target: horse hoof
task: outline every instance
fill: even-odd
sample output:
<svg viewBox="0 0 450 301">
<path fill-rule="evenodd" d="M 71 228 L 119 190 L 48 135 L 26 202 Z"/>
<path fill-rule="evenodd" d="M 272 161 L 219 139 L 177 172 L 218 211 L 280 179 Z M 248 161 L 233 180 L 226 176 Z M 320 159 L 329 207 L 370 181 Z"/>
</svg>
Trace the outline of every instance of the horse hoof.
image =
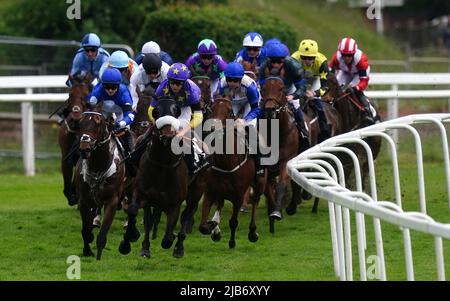
<svg viewBox="0 0 450 301">
<path fill-rule="evenodd" d="M 171 248 L 172 244 L 173 244 L 173 240 L 168 239 L 164 238 L 163 239 L 161 243 L 161 247 L 164 249 L 168 249 Z"/>
<path fill-rule="evenodd" d="M 230 240 L 228 244 L 229 244 L 229 248 L 231 249 L 235 248 L 236 244 L 237 243 L 233 240 Z"/>
<path fill-rule="evenodd" d="M 83 256 L 87 257 L 91 257 L 94 256 L 94 255 L 91 249 L 90 248 L 88 249 L 83 249 Z"/>
<path fill-rule="evenodd" d="M 69 206 L 73 206 L 78 204 L 78 202 L 75 196 L 76 195 L 71 195 L 69 199 L 68 200 L 68 204 Z"/>
<path fill-rule="evenodd" d="M 293 206 L 291 207 L 287 207 L 286 209 L 286 213 L 290 216 L 294 215 L 297 211 L 296 205 L 295 207 Z"/>
<path fill-rule="evenodd" d="M 128 242 L 124 242 L 126 241 L 122 240 L 119 246 L 119 252 L 124 255 L 126 255 L 130 253 L 131 251 L 131 244 Z"/>
<path fill-rule="evenodd" d="M 282 219 L 282 216 L 280 211 L 276 210 L 274 210 L 270 215 L 270 217 L 278 221 Z"/>
<path fill-rule="evenodd" d="M 176 258 L 182 258 L 184 255 L 184 249 L 182 248 L 175 248 L 174 253 L 173 251 L 173 256 Z"/>
<path fill-rule="evenodd" d="M 133 230 L 132 232 L 129 236 L 129 240 L 132 242 L 136 242 L 139 238 L 140 237 L 140 233 L 136 228 L 134 232 Z"/>
<path fill-rule="evenodd" d="M 144 258 L 150 258 L 150 251 L 148 250 L 142 250 L 140 256 Z"/>
<path fill-rule="evenodd" d="M 306 200 L 310 200 L 312 197 L 312 196 L 308 191 L 304 190 L 302 192 L 302 199 Z"/>
<path fill-rule="evenodd" d="M 217 233 L 212 233 L 211 235 L 211 239 L 215 242 L 217 242 L 221 240 L 221 233 L 219 232 Z"/>
<path fill-rule="evenodd" d="M 200 233 L 204 235 L 208 235 L 211 234 L 211 231 L 208 225 L 200 225 L 199 228 Z"/>
<path fill-rule="evenodd" d="M 258 241 L 259 236 L 257 232 L 251 232 L 248 234 L 248 238 L 250 242 L 254 243 Z"/>
</svg>

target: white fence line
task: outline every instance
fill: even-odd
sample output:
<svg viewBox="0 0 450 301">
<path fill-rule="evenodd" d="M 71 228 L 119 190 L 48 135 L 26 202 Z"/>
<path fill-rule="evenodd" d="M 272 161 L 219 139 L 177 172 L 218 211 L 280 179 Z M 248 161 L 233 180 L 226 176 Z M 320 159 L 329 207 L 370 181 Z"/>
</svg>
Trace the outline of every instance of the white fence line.
<svg viewBox="0 0 450 301">
<path fill-rule="evenodd" d="M 450 210 L 450 171 L 448 139 L 444 123 L 450 123 L 450 114 L 423 114 L 402 117 L 328 139 L 319 145 L 313 147 L 294 158 L 288 162 L 288 172 L 292 179 L 313 195 L 328 201 L 333 259 L 336 274 L 342 280 L 352 280 L 352 270 L 350 224 L 348 209 L 356 213 L 356 219 L 359 265 L 361 280 L 367 280 L 365 263 L 366 259 L 364 250 L 366 245 L 364 223 L 361 215 L 370 215 L 374 221 L 375 238 L 380 275 L 379 279 L 387 280 L 380 220 L 399 226 L 403 234 L 403 239 L 405 255 L 405 267 L 408 280 L 414 280 L 413 258 L 410 235 L 410 229 L 434 236 L 435 242 L 437 280 L 445 280 L 444 258 L 442 238 L 450 239 L 450 225 L 434 221 L 426 212 L 425 188 L 420 133 L 411 125 L 418 124 L 433 124 L 439 129 L 441 139 L 445 172 L 445 178 L 443 182 L 447 189 L 447 202 Z M 336 164 L 337 172 L 326 160 L 332 159 L 340 161 L 335 154 L 345 149 L 349 153 L 349 148 L 341 147 L 347 143 L 360 143 L 364 146 L 368 144 L 362 139 L 373 136 L 379 136 L 388 142 L 388 148 L 393 167 L 395 200 L 391 202 L 378 200 L 375 180 L 376 176 L 371 155 L 370 148 L 366 149 L 369 166 L 370 190 L 370 195 L 362 192 L 359 163 L 355 162 L 356 191 L 350 191 L 346 186 L 342 164 Z M 397 153 L 393 139 L 385 132 L 400 128 L 408 130 L 413 133 L 415 140 L 419 192 L 420 212 L 407 212 L 402 209 L 400 181 L 398 170 Z"/>
<path fill-rule="evenodd" d="M 22 107 L 22 124 L 24 131 L 31 131 L 31 133 L 23 133 L 23 138 L 33 140 L 23 143 L 24 164 L 25 174 L 30 175 L 34 175 L 34 149 L 25 145 L 34 145 L 33 128 L 33 115 L 31 102 L 60 102 L 65 100 L 69 97 L 67 93 L 34 93 L 33 89 L 40 88 L 66 88 L 65 83 L 67 79 L 67 75 L 55 75 L 51 76 L 4 76 L 0 77 L 0 89 L 21 88 L 25 89 L 25 94 L 21 93 L 11 94 L 0 94 L 0 102 L 23 102 Z M 388 99 L 387 114 L 387 119 L 394 119 L 398 117 L 398 103 L 399 99 L 425 98 L 427 99 L 436 98 L 448 98 L 450 107 L 450 89 L 446 90 L 411 90 L 407 91 L 399 90 L 399 85 L 450 85 L 450 73 L 374 73 L 370 75 L 370 85 L 369 91 L 366 92 L 367 96 L 376 99 Z M 390 85 L 392 90 L 382 91 L 370 90 L 370 89 L 377 85 Z"/>
</svg>

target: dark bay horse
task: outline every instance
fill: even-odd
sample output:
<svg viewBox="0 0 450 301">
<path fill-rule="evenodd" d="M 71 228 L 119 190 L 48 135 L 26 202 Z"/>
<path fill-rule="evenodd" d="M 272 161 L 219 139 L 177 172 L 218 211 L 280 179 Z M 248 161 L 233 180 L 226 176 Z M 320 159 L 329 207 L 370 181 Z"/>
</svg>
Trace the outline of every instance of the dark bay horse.
<svg viewBox="0 0 450 301">
<path fill-rule="evenodd" d="M 106 244 L 108 232 L 119 204 L 124 196 L 124 187 L 125 169 L 124 164 L 120 164 L 121 157 L 119 153 L 116 141 L 113 137 L 111 131 L 108 129 L 109 125 L 103 116 L 99 109 L 84 113 L 80 123 L 80 158 L 77 164 L 75 178 L 76 190 L 82 221 L 82 235 L 84 243 L 83 256 L 94 256 L 89 245 L 94 239 L 92 231 L 93 227 L 92 223 L 96 210 L 104 207 L 104 218 L 96 241 L 97 253 L 97 260 L 101 259 L 102 252 Z"/>
<path fill-rule="evenodd" d="M 243 60 L 242 63 L 244 70 L 244 74 L 248 75 L 251 78 L 256 81 L 257 77 L 257 65 L 256 60 L 252 63 L 251 63 L 247 61 Z"/>
<path fill-rule="evenodd" d="M 344 133 L 359 129 L 365 126 L 362 122 L 363 119 L 361 114 L 363 109 L 354 95 L 352 95 L 344 92 L 333 73 L 329 75 L 328 80 L 329 90 L 323 99 L 330 101 L 340 116 L 342 131 Z M 360 161 L 362 168 L 362 182 L 364 183 L 368 173 L 368 165 L 366 152 L 360 144 L 347 144 L 345 145 L 356 153 Z M 382 138 L 378 136 L 364 139 L 368 144 L 372 151 L 373 159 L 376 159 L 380 151 Z M 341 153 L 337 155 L 340 156 L 343 161 L 346 179 L 348 179 L 354 168 L 353 163 L 347 155 Z M 377 115 L 373 118 L 377 122 L 382 122 L 377 108 L 372 101 L 371 104 Z"/>
<path fill-rule="evenodd" d="M 268 133 L 268 140 L 279 139 L 279 156 L 278 163 L 272 166 L 268 166 L 269 170 L 269 177 L 265 192 L 268 202 L 268 208 L 270 227 L 270 232 L 274 234 L 274 221 L 282 219 L 281 211 L 282 201 L 286 194 L 289 181 L 289 177 L 287 171 L 287 161 L 298 155 L 299 145 L 299 136 L 297 128 L 289 111 L 286 96 L 284 89 L 284 84 L 282 79 L 278 77 L 267 77 L 262 89 L 262 103 L 263 113 L 261 119 L 267 119 L 269 128 Z M 277 137 L 271 137 L 272 120 L 278 119 L 279 123 L 277 131 Z M 278 183 L 276 183 L 276 177 L 278 177 Z"/>
<path fill-rule="evenodd" d="M 220 141 L 215 141 L 217 147 L 212 157 L 212 164 L 211 168 L 206 175 L 206 188 L 203 200 L 202 215 L 202 219 L 199 229 L 202 234 L 211 234 L 212 239 L 216 241 L 220 240 L 220 231 L 219 227 L 221 210 L 224 204 L 224 200 L 228 199 L 233 205 L 232 215 L 229 221 L 229 225 L 231 233 L 229 243 L 230 248 L 235 248 L 235 235 L 238 224 L 238 214 L 247 191 L 255 177 L 256 170 L 254 160 L 249 153 L 245 139 L 245 135 L 243 127 L 241 132 L 234 126 L 234 122 L 229 122 L 235 120 L 231 101 L 226 98 L 216 98 L 211 108 L 212 112 L 212 118 L 217 121 L 214 127 L 214 133 Z M 258 241 L 258 234 L 256 231 L 256 208 L 260 198 L 264 191 L 267 175 L 267 171 L 264 176 L 256 179 L 257 182 L 251 202 L 252 206 L 252 214 L 249 228 L 248 239 L 252 242 Z M 207 221 L 211 206 L 215 203 L 217 204 L 218 208 L 212 221 Z M 233 142 L 233 148 L 232 153 L 227 153 L 225 144 L 229 141 Z M 232 128 L 227 130 L 226 120 Z M 243 152 L 237 152 L 240 147 Z M 220 144 L 223 149 L 218 149 Z"/>
<path fill-rule="evenodd" d="M 321 129 L 318 125 L 318 114 L 311 99 L 302 98 L 301 101 L 301 105 L 305 118 L 305 120 L 308 124 L 310 139 L 310 145 L 313 146 L 320 142 Z M 331 126 L 331 136 L 342 134 L 342 126 L 341 115 L 337 111 L 330 103 L 331 102 L 321 100 L 324 111 L 328 122 Z M 291 201 L 286 208 L 286 212 L 288 215 L 292 215 L 296 213 L 298 205 L 302 203 L 302 198 L 306 200 L 311 198 L 311 195 L 305 190 L 302 191 L 300 186 L 292 180 L 292 196 Z M 316 213 L 319 199 L 315 197 L 315 201 L 311 212 Z"/>
<path fill-rule="evenodd" d="M 150 243 L 149 234 L 154 224 L 154 216 L 152 209 L 165 212 L 167 216 L 166 229 L 161 245 L 165 249 L 170 248 L 175 240 L 174 232 L 180 213 L 182 203 L 186 199 L 186 207 L 181 215 L 181 228 L 173 253 L 173 257 L 182 257 L 184 253 L 184 242 L 187 232 L 192 225 L 193 217 L 204 189 L 204 183 L 201 172 L 196 176 L 190 176 L 187 165 L 183 158 L 183 154 L 174 153 L 171 146 L 177 132 L 179 124 L 174 116 L 178 116 L 179 112 L 175 101 L 171 99 L 159 99 L 157 105 L 153 111 L 156 127 L 151 133 L 151 141 L 147 145 L 146 149 L 139 163 L 139 167 L 135 181 L 135 188 L 132 199 L 127 211 L 128 219 L 128 226 L 119 247 L 119 253 L 128 254 L 131 250 L 131 242 L 137 241 L 140 234 L 136 227 L 136 217 L 139 208 L 144 208 L 144 217 L 145 237 L 142 243 L 141 257 L 150 257 Z M 164 123 L 158 128 L 159 121 Z"/>
<path fill-rule="evenodd" d="M 86 108 L 86 99 L 90 92 L 91 88 L 91 76 L 89 75 L 81 79 L 70 76 L 68 77 L 72 83 L 69 93 L 69 97 L 66 102 L 69 115 L 64 120 L 59 129 L 58 137 L 58 141 L 61 151 L 62 158 L 61 161 L 61 169 L 63 177 L 64 185 L 63 193 L 67 199 L 70 206 L 76 205 L 77 203 L 75 195 L 75 186 L 73 179 L 74 168 L 78 159 L 78 149 L 79 123 Z"/>
<path fill-rule="evenodd" d="M 202 109 L 203 113 L 203 120 L 202 125 L 203 125 L 205 121 L 209 119 L 211 115 L 211 107 L 212 103 L 211 92 L 211 81 L 209 77 L 205 75 L 196 75 L 191 78 L 191 80 L 201 89 L 200 105 Z M 203 134 L 201 135 L 205 136 L 210 133 L 206 131 L 205 131 L 201 133 Z"/>
<path fill-rule="evenodd" d="M 133 123 L 131 129 L 136 135 L 138 137 L 145 133 L 149 127 L 150 123 L 149 122 L 148 109 L 152 101 L 152 97 L 155 97 L 155 91 L 153 87 L 149 84 L 142 92 L 137 85 L 136 90 L 139 99 L 137 104 L 135 118 Z"/>
</svg>

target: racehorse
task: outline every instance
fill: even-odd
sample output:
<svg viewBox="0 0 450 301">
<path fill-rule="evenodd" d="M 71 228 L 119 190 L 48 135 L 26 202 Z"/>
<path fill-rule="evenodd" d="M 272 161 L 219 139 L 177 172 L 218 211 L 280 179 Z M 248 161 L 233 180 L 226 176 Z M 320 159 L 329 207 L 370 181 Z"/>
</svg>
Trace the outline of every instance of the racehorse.
<svg viewBox="0 0 450 301">
<path fill-rule="evenodd" d="M 79 203 L 80 213 L 82 220 L 82 235 L 84 243 L 83 256 L 94 256 L 89 245 L 94 239 L 92 232 L 93 227 L 92 223 L 96 211 L 104 206 L 104 218 L 96 241 L 97 253 L 97 260 L 101 259 L 102 252 L 106 244 L 108 232 L 119 204 L 124 196 L 125 186 L 124 180 L 125 176 L 125 166 L 120 163 L 121 157 L 118 150 L 117 142 L 109 128 L 113 123 L 107 122 L 100 111 L 98 107 L 92 111 L 84 112 L 80 124 L 80 158 L 77 163 L 75 179 L 76 187 L 76 192 Z"/>
<path fill-rule="evenodd" d="M 136 227 L 136 216 L 139 208 L 144 208 L 144 217 L 145 237 L 142 243 L 141 257 L 150 257 L 150 243 L 149 234 L 154 224 L 154 216 L 151 209 L 164 211 L 167 215 L 166 230 L 161 245 L 164 249 L 170 248 L 175 240 L 174 230 L 178 220 L 182 202 L 186 199 L 186 207 L 181 216 L 181 227 L 173 253 L 173 257 L 182 257 L 184 253 L 183 242 L 189 229 L 192 225 L 193 217 L 204 189 L 204 183 L 201 172 L 195 176 L 190 176 L 187 165 L 183 158 L 183 154 L 175 154 L 172 150 L 171 146 L 179 126 L 179 121 L 174 117 L 179 115 L 179 109 L 173 99 L 158 99 L 158 103 L 152 113 L 155 120 L 156 127 L 151 132 L 151 141 L 147 145 L 146 149 L 139 163 L 139 167 L 135 181 L 135 189 L 127 211 L 128 219 L 128 226 L 119 247 L 119 253 L 128 254 L 131 250 L 131 242 L 136 242 L 140 234 Z"/>
<path fill-rule="evenodd" d="M 256 60 L 252 63 L 251 63 L 247 61 L 243 60 L 242 63 L 244 70 L 244 74 L 248 75 L 251 78 L 256 81 L 257 77 L 257 65 Z"/>
<path fill-rule="evenodd" d="M 212 112 L 212 118 L 218 122 L 214 126 L 214 134 L 220 135 L 220 138 L 216 136 L 222 142 L 216 141 L 216 146 L 220 143 L 223 147 L 221 150 L 215 149 L 216 152 L 212 155 L 212 168 L 207 172 L 206 179 L 206 188 L 203 200 L 202 215 L 201 223 L 199 229 L 202 234 L 211 234 L 212 240 L 219 241 L 221 236 L 219 227 L 221 210 L 224 204 L 224 200 L 228 199 L 233 205 L 232 215 L 229 221 L 229 225 L 231 233 L 229 243 L 229 248 L 234 248 L 236 244 L 235 239 L 235 234 L 238 223 L 238 214 L 247 190 L 251 184 L 256 172 L 254 159 L 250 156 L 245 139 L 244 133 L 239 133 L 239 129 L 233 128 L 227 130 L 226 121 L 235 120 L 231 101 L 227 98 L 216 98 L 211 108 Z M 256 231 L 256 208 L 260 198 L 264 191 L 265 182 L 267 179 L 267 171 L 263 177 L 258 177 L 252 200 L 252 214 L 249 228 L 248 239 L 252 242 L 258 241 L 258 234 Z M 212 222 L 207 220 L 211 205 L 217 203 L 218 208 Z M 233 152 L 230 154 L 225 151 L 226 147 L 224 142 L 228 142 L 230 139 L 233 143 Z M 244 153 L 239 154 L 238 149 L 244 147 Z"/>
<path fill-rule="evenodd" d="M 62 158 L 61 161 L 61 169 L 63 177 L 64 185 L 63 193 L 67 199 L 70 206 L 76 205 L 77 203 L 75 195 L 75 185 L 73 181 L 73 177 L 74 167 L 78 159 L 78 151 L 79 123 L 86 108 L 86 99 L 90 92 L 91 88 L 91 76 L 88 75 L 83 78 L 69 76 L 69 79 L 72 83 L 69 93 L 69 97 L 66 101 L 66 110 L 70 112 L 63 122 L 59 129 L 58 137 L 58 141 L 61 151 Z"/>
<path fill-rule="evenodd" d="M 305 120 L 309 123 L 310 145 L 313 146 L 320 142 L 321 131 L 318 125 L 318 115 L 313 103 L 312 99 L 301 98 L 301 107 L 305 117 Z M 321 99 L 324 111 L 327 118 L 327 122 L 331 125 L 331 136 L 342 134 L 342 127 L 341 116 L 333 106 L 327 101 L 322 101 Z M 300 186 L 292 180 L 292 196 L 291 201 L 286 208 L 286 212 L 288 215 L 292 215 L 296 213 L 297 205 L 301 204 L 302 199 L 310 199 L 311 195 L 305 190 L 302 191 Z M 315 201 L 311 212 L 316 213 L 319 199 L 315 197 Z"/>
<path fill-rule="evenodd" d="M 289 111 L 283 81 L 280 77 L 271 76 L 267 78 L 262 88 L 262 103 L 263 113 L 261 119 L 266 119 L 268 122 L 268 140 L 270 141 L 277 137 L 271 137 L 272 120 L 279 120 L 278 136 L 279 142 L 279 158 L 277 164 L 268 167 L 269 169 L 268 183 L 266 186 L 265 194 L 268 200 L 268 208 L 270 232 L 274 234 L 274 221 L 282 219 L 281 212 L 282 201 L 286 194 L 289 181 L 289 177 L 287 171 L 287 161 L 298 154 L 299 146 L 299 133 L 293 121 L 293 117 Z M 279 179 L 277 184 L 276 181 L 277 175 Z"/>
<path fill-rule="evenodd" d="M 341 117 L 342 133 L 360 129 L 366 125 L 362 122 L 362 112 L 364 109 L 354 95 L 348 93 L 344 93 L 336 78 L 333 74 L 330 74 L 328 78 L 328 83 L 329 89 L 327 93 L 323 98 L 331 102 L 334 107 Z M 352 150 L 358 155 L 362 168 L 362 181 L 364 184 L 368 173 L 368 162 L 365 149 L 359 144 L 349 144 L 345 145 Z M 372 151 L 373 159 L 376 159 L 380 151 L 382 138 L 378 136 L 363 139 L 368 143 Z M 353 163 L 347 155 L 338 154 L 340 157 L 344 164 L 345 178 L 348 179 L 354 168 Z M 377 109 L 374 103 L 370 103 L 376 114 L 374 118 L 375 122 L 381 122 L 381 118 Z"/>
<path fill-rule="evenodd" d="M 140 86 L 136 86 L 136 90 L 139 99 L 137 104 L 135 118 L 131 129 L 136 135 L 138 137 L 145 133 L 150 126 L 148 114 L 148 109 L 152 101 L 152 97 L 155 97 L 155 92 L 154 88 L 149 84 L 142 92 L 139 87 Z"/>
<path fill-rule="evenodd" d="M 211 115 L 211 106 L 212 102 L 211 93 L 211 81 L 209 77 L 205 75 L 196 75 L 191 78 L 191 80 L 201 89 L 200 105 L 202 109 L 203 115 L 203 120 L 202 125 L 203 125 L 205 121 L 209 119 Z M 202 131 L 202 135 L 205 136 L 210 133 L 207 131 Z"/>
</svg>

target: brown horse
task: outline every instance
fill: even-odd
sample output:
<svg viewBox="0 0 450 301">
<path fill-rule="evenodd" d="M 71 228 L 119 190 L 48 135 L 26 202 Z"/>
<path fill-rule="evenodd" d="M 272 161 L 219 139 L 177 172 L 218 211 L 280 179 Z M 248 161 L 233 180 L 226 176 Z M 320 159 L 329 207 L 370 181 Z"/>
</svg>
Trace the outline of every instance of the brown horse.
<svg viewBox="0 0 450 301">
<path fill-rule="evenodd" d="M 244 73 L 254 80 L 258 79 L 257 78 L 257 65 L 256 60 L 252 63 L 251 63 L 247 61 L 243 60 L 242 63 L 244 69 Z"/>
<path fill-rule="evenodd" d="M 136 217 L 139 208 L 144 208 L 144 217 L 145 237 L 142 243 L 141 257 L 150 257 L 150 243 L 149 234 L 154 224 L 154 215 L 151 210 L 161 210 L 167 214 L 166 230 L 161 245 L 164 249 L 170 248 L 175 240 L 174 230 L 178 220 L 182 202 L 186 200 L 186 207 L 181 216 L 181 227 L 173 254 L 174 257 L 182 257 L 184 253 L 184 242 L 187 232 L 192 225 L 193 217 L 204 189 L 204 184 L 201 171 L 197 176 L 190 176 L 186 163 L 183 159 L 183 154 L 175 154 L 172 150 L 172 141 L 176 135 L 176 129 L 170 124 L 166 124 L 159 129 L 155 127 L 151 133 L 151 139 L 139 163 L 139 167 L 135 182 L 135 188 L 132 199 L 127 211 L 128 219 L 128 226 L 119 247 L 119 253 L 128 254 L 131 250 L 131 242 L 137 241 L 140 234 L 136 227 Z M 177 108 L 176 102 L 171 99 L 160 99 L 153 112 L 156 121 L 161 116 L 171 116 L 175 119 Z"/>
<path fill-rule="evenodd" d="M 202 125 L 205 121 L 210 118 L 211 114 L 211 107 L 212 103 L 211 94 L 211 81 L 209 77 L 205 75 L 196 75 L 191 78 L 191 80 L 201 89 L 200 105 L 202 109 L 203 113 L 203 120 Z M 204 132 L 203 135 L 209 134 L 208 133 L 208 132 Z"/>
<path fill-rule="evenodd" d="M 138 137 L 145 133 L 149 127 L 148 109 L 153 99 L 151 98 L 155 96 L 155 91 L 153 87 L 149 84 L 142 92 L 137 85 L 136 90 L 139 99 L 137 104 L 135 118 L 133 123 L 131 129 L 136 135 Z"/>
<path fill-rule="evenodd" d="M 118 150 L 117 143 L 108 127 L 109 124 L 98 110 L 83 113 L 83 117 L 80 122 L 80 153 L 81 157 L 77 163 L 75 179 L 77 196 L 80 208 L 80 213 L 82 220 L 82 235 L 84 243 L 83 256 L 94 256 L 89 245 L 94 239 L 92 232 L 93 227 L 92 223 L 96 210 L 104 206 L 104 218 L 96 241 L 97 253 L 97 260 L 101 259 L 102 252 L 106 244 L 107 238 L 107 234 L 113 220 L 120 201 L 124 196 L 124 188 L 125 168 L 123 164 L 120 164 L 121 157 Z"/>
<path fill-rule="evenodd" d="M 303 98 L 301 101 L 302 105 L 302 111 L 304 112 L 305 120 L 308 124 L 310 145 L 313 146 L 317 144 L 320 140 L 321 131 L 318 125 L 318 115 L 313 103 L 312 99 Z M 321 100 L 324 111 L 328 122 L 331 126 L 331 136 L 342 134 L 342 127 L 341 116 L 333 106 L 327 101 Z M 292 215 L 296 213 L 297 207 L 302 202 L 302 198 L 306 200 L 311 198 L 311 195 L 306 191 L 301 189 L 296 182 L 292 181 L 292 196 L 290 204 L 286 207 L 286 212 L 288 215 Z M 315 197 L 315 201 L 312 210 L 313 214 L 317 212 L 317 207 L 319 199 Z"/>
<path fill-rule="evenodd" d="M 268 208 L 270 227 L 270 232 L 274 234 L 274 221 L 282 219 L 281 211 L 282 201 L 286 194 L 289 181 L 289 177 L 287 171 L 287 161 L 297 155 L 299 147 L 299 134 L 297 128 L 293 122 L 293 118 L 290 112 L 284 90 L 284 84 L 282 79 L 278 77 L 268 77 L 262 88 L 262 106 L 263 110 L 262 119 L 268 120 L 269 129 L 268 134 L 268 140 L 279 139 L 279 156 L 278 163 L 269 167 L 269 173 L 268 184 L 266 188 L 265 194 L 268 200 Z M 272 120 L 278 119 L 279 123 L 277 137 L 271 137 L 271 132 Z M 277 184 L 276 181 L 277 175 L 279 179 Z"/>
<path fill-rule="evenodd" d="M 234 117 L 231 100 L 225 98 L 217 98 L 211 107 L 212 113 L 212 118 L 217 121 L 214 130 L 215 139 L 221 140 L 222 149 L 216 149 L 212 157 L 212 167 L 207 173 L 206 188 L 203 200 L 202 215 L 202 219 L 199 229 L 202 234 L 211 234 L 212 240 L 219 241 L 221 236 L 219 227 L 221 210 L 224 204 L 224 200 L 228 199 L 233 205 L 232 215 L 229 221 L 229 225 L 231 233 L 229 243 L 230 248 L 235 248 L 235 234 L 238 224 L 238 214 L 247 190 L 255 177 L 255 163 L 253 158 L 249 154 L 248 149 L 244 149 L 245 153 L 239 155 L 238 150 L 242 146 L 246 147 L 245 135 L 235 128 L 227 130 L 226 121 L 234 121 Z M 263 177 L 258 177 L 253 196 L 251 200 L 252 208 L 252 214 L 249 228 L 248 239 L 252 242 L 258 241 L 258 234 L 256 231 L 256 208 L 260 198 L 264 191 L 267 175 L 267 171 Z M 211 206 L 217 202 L 218 208 L 212 221 L 207 221 Z M 224 142 L 229 140 L 233 142 L 234 148 L 232 154 L 226 153 L 226 146 Z M 220 141 L 215 141 L 217 146 Z"/>
<path fill-rule="evenodd" d="M 91 88 L 91 76 L 89 75 L 84 78 L 80 79 L 69 76 L 69 78 L 72 83 L 69 93 L 69 97 L 66 101 L 66 110 L 68 110 L 69 114 L 64 120 L 59 129 L 58 141 L 61 151 L 62 158 L 61 161 L 61 169 L 63 177 L 64 185 L 63 193 L 67 199 L 70 206 L 76 205 L 77 203 L 75 195 L 75 185 L 73 181 L 73 177 L 74 167 L 78 159 L 78 149 L 79 123 L 86 108 L 86 98 L 90 92 Z"/>
<path fill-rule="evenodd" d="M 324 99 L 331 102 L 333 106 L 340 115 L 342 131 L 344 133 L 361 128 L 365 126 L 362 122 L 362 111 L 363 109 L 354 95 L 344 93 L 336 78 L 333 74 L 329 74 L 328 81 L 329 89 Z M 358 155 L 362 168 L 362 182 L 364 183 L 368 173 L 368 163 L 366 153 L 363 147 L 359 144 L 349 144 L 345 145 L 352 150 Z M 382 138 L 378 136 L 364 139 L 368 144 L 372 151 L 373 159 L 376 159 L 380 151 Z M 347 180 L 354 168 L 353 163 L 347 155 L 339 154 L 344 165 L 345 175 Z M 376 113 L 375 121 L 380 123 L 381 119 L 378 110 L 374 103 L 370 103 Z"/>
</svg>

